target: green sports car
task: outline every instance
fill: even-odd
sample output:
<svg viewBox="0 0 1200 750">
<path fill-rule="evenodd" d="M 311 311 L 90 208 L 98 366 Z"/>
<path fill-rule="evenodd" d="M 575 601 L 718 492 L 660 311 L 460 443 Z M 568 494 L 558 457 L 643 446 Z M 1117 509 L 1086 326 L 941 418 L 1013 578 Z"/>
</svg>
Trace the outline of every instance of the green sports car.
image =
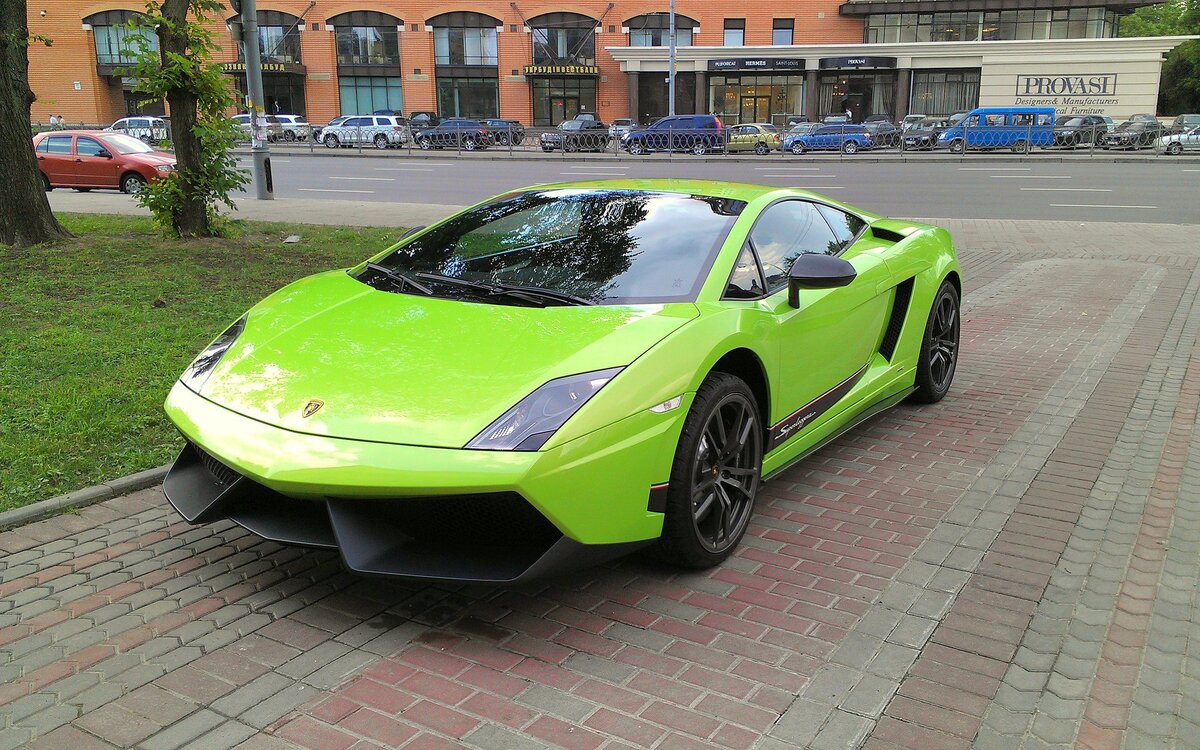
<svg viewBox="0 0 1200 750">
<path fill-rule="evenodd" d="M 884 218 L 804 190 L 706 181 L 618 180 L 538 186 L 510 192 L 418 229 L 362 265 L 304 278 L 274 293 L 227 328 L 184 372 L 167 397 L 166 411 L 187 441 L 163 484 L 168 499 L 189 523 L 226 518 L 269 540 L 338 550 L 353 571 L 422 579 L 513 582 L 599 561 L 648 545 L 680 567 L 712 567 L 730 554 L 746 531 L 762 483 L 857 423 L 903 400 L 934 403 L 951 387 L 959 340 L 960 270 L 948 233 L 940 228 Z"/>
</svg>

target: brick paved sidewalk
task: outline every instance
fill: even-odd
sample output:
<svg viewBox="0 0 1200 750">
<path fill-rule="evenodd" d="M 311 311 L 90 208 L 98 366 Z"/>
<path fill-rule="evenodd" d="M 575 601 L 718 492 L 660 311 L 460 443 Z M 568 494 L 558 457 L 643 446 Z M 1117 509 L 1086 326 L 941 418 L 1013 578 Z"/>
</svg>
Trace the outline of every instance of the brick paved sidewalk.
<svg viewBox="0 0 1200 750">
<path fill-rule="evenodd" d="M 168 507 L 157 487 L 0 535 L 0 748 L 293 748 L 454 747 L 497 748 L 871 748 L 1200 747 L 1200 441 L 1196 438 L 1200 380 L 1197 250 L 1192 235 L 1169 226 L 988 221 L 948 223 L 962 251 L 967 287 L 959 378 L 947 400 L 931 408 L 902 406 L 850 433 L 768 485 L 741 551 L 718 570 L 682 574 L 637 557 L 542 584 L 513 588 L 383 582 L 348 574 L 332 554 L 279 547 L 227 523 L 190 528 Z"/>
</svg>

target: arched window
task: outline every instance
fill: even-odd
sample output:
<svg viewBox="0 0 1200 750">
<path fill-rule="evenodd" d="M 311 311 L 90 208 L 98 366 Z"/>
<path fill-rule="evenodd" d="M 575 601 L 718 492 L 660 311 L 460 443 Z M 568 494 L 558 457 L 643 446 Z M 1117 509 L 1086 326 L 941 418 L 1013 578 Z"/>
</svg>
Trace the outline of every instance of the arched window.
<svg viewBox="0 0 1200 750">
<path fill-rule="evenodd" d="M 404 24 L 402 20 L 393 16 L 373 11 L 352 11 L 335 16 L 327 20 L 327 24 L 334 26 L 338 65 L 398 65 L 400 61 L 398 26 Z"/>
<path fill-rule="evenodd" d="M 669 46 L 669 15 L 665 12 L 640 15 L 629 19 L 623 25 L 628 29 L 630 46 Z M 698 22 L 686 16 L 675 14 L 676 46 L 691 46 L 693 42 L 693 33 L 699 26 Z"/>
<path fill-rule="evenodd" d="M 260 58 L 264 62 L 300 64 L 300 17 L 280 11 L 260 10 L 256 15 L 259 36 Z M 243 57 L 240 45 L 238 45 L 238 55 L 240 61 Z M 231 16 L 228 20 L 234 20 L 238 16 Z"/>
<path fill-rule="evenodd" d="M 157 38 L 151 29 L 144 27 L 131 28 L 129 24 L 143 17 L 142 13 L 130 10 L 110 10 L 90 15 L 82 19 L 84 23 L 90 25 L 94 36 L 96 47 L 97 64 L 102 66 L 127 65 L 135 63 L 141 44 L 146 44 L 151 49 L 157 50 Z"/>
<path fill-rule="evenodd" d="M 596 20 L 587 16 L 573 13 L 548 13 L 529 19 L 528 24 L 532 32 L 532 59 L 534 65 L 595 65 L 595 36 Z"/>
<path fill-rule="evenodd" d="M 425 23 L 434 29 L 435 65 L 474 66 L 497 66 L 497 28 L 503 24 L 499 19 L 482 14 L 470 12 L 451 12 L 428 19 Z"/>
</svg>

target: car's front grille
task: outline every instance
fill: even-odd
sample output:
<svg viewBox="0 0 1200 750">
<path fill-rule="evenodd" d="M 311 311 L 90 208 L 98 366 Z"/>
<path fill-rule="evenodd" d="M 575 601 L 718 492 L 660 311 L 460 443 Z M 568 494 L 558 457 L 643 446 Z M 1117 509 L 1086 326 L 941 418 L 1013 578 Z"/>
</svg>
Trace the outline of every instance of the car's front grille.
<svg viewBox="0 0 1200 750">
<path fill-rule="evenodd" d="M 387 501 L 387 514 L 405 534 L 418 538 L 454 538 L 484 544 L 519 540 L 528 541 L 556 538 L 560 533 L 546 518 L 518 493 L 499 493 L 441 496 L 418 498 L 401 498 Z M 365 506 L 372 501 L 362 501 Z"/>
<path fill-rule="evenodd" d="M 227 486 L 233 484 L 241 475 L 205 451 L 197 445 L 193 443 L 193 447 L 196 453 L 205 469 L 213 478 L 215 482 L 222 486 Z"/>
</svg>

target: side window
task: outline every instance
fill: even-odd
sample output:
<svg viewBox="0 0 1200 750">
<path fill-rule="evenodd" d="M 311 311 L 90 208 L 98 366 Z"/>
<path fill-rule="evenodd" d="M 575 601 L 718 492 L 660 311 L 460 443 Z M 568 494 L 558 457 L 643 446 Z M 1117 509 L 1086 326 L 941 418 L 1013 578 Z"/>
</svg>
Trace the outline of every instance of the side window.
<svg viewBox="0 0 1200 750">
<path fill-rule="evenodd" d="M 1037 117 L 1037 125 L 1042 126 L 1048 126 L 1053 125 L 1053 117 L 1048 114 L 1038 114 Z"/>
<path fill-rule="evenodd" d="M 788 273 L 793 262 L 801 255 L 807 253 L 835 254 L 840 250 L 840 244 L 827 223 L 813 204 L 807 201 L 791 200 L 776 204 L 766 209 L 759 217 L 750 233 L 750 240 L 762 264 L 768 290 L 773 292 L 786 287 Z"/>
<path fill-rule="evenodd" d="M 362 127 L 370 124 L 370 118 L 362 117 L 356 117 L 348 120 L 344 125 L 346 127 Z"/>
<path fill-rule="evenodd" d="M 973 128 L 979 126 L 979 115 L 972 115 L 965 118 L 958 124 L 965 128 Z"/>
<path fill-rule="evenodd" d="M 1027 113 L 1012 114 L 1011 124 L 1019 126 L 1024 126 L 1032 124 L 1034 120 L 1034 115 Z"/>
<path fill-rule="evenodd" d="M 733 269 L 723 297 L 729 299 L 751 299 L 761 297 L 764 293 L 764 287 L 758 265 L 755 259 L 752 247 L 747 243 L 743 247 Z"/>
<path fill-rule="evenodd" d="M 80 136 L 76 141 L 76 154 L 82 156 L 97 156 L 101 151 L 106 151 L 99 142 L 92 138 Z"/>
<path fill-rule="evenodd" d="M 845 249 L 866 225 L 864 221 L 858 217 L 833 207 L 821 204 L 815 204 L 818 210 L 830 225 L 839 245 L 839 250 Z"/>
<path fill-rule="evenodd" d="M 35 151 L 39 153 L 47 153 L 48 151 L 50 138 L 46 137 L 41 140 L 37 145 Z"/>
<path fill-rule="evenodd" d="M 51 136 L 46 139 L 47 143 L 47 152 L 53 154 L 71 154 L 71 136 L 66 136 Z"/>
<path fill-rule="evenodd" d="M 1005 123 L 1005 115 L 1001 114 L 989 114 L 985 116 L 985 122 L 986 126 L 991 127 L 1003 126 Z"/>
</svg>

